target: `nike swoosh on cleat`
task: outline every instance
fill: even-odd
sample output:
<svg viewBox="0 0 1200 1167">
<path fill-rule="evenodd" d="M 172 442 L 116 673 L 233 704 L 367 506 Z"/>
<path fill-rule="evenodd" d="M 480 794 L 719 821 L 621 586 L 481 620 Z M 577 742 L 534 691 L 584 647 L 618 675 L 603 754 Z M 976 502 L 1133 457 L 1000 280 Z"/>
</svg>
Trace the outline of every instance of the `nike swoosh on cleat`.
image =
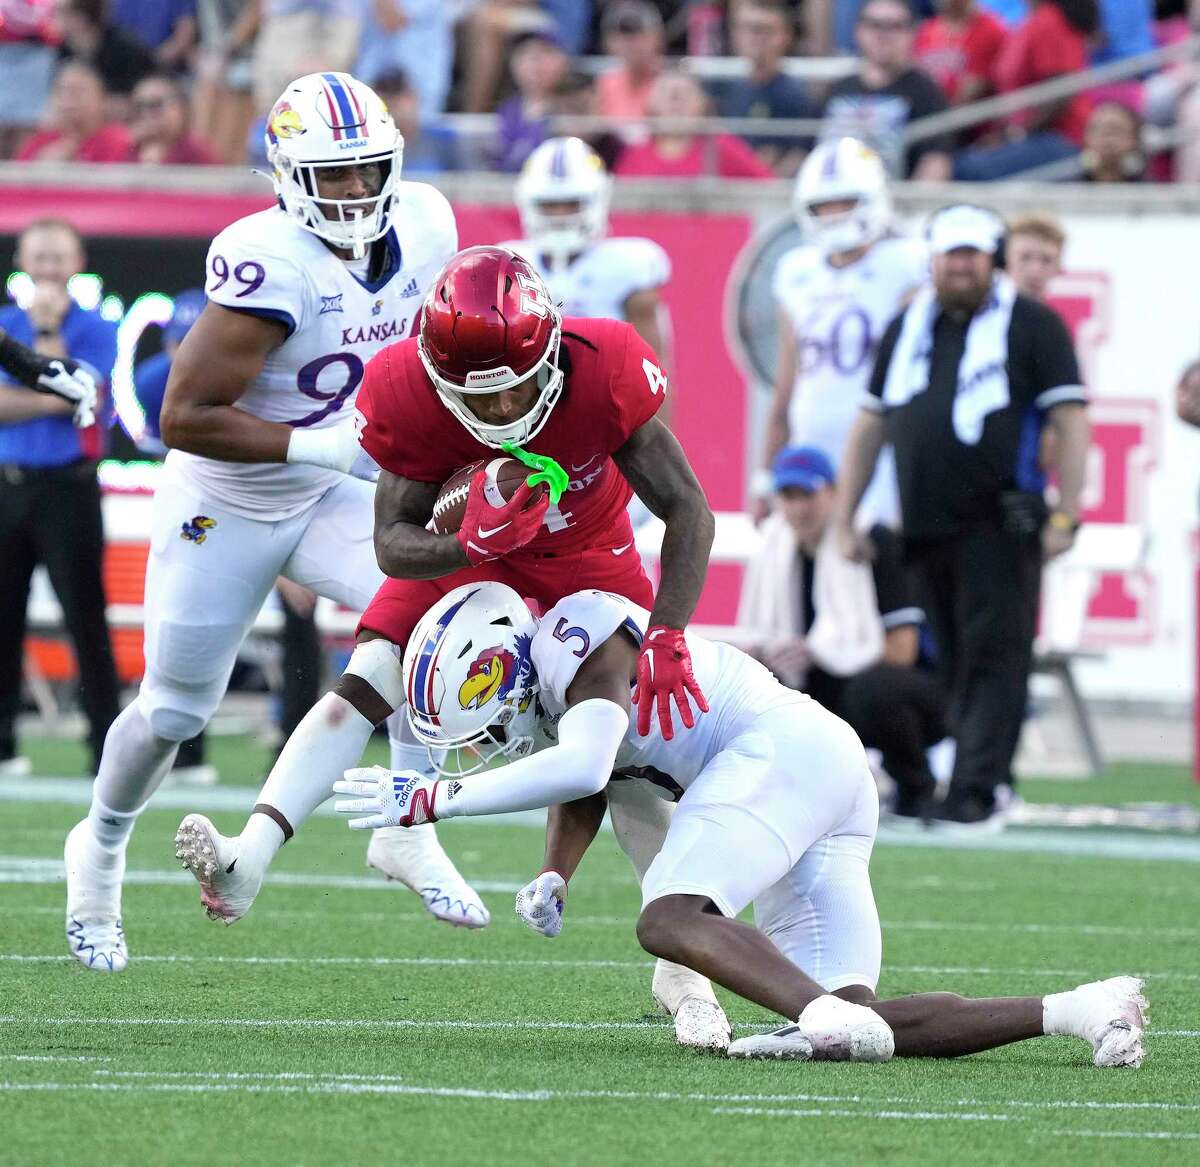
<svg viewBox="0 0 1200 1167">
<path fill-rule="evenodd" d="M 510 525 L 512 521 L 508 521 L 494 528 L 488 529 L 478 528 L 477 533 L 481 539 L 486 539 L 504 529 Z"/>
</svg>

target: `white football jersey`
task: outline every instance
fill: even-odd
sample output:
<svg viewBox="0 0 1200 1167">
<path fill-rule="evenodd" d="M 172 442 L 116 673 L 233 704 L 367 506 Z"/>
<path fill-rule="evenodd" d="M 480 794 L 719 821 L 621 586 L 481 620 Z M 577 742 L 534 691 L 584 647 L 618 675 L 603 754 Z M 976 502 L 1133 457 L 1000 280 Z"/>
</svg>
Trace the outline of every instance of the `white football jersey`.
<svg viewBox="0 0 1200 1167">
<path fill-rule="evenodd" d="M 670 261 L 666 253 L 657 243 L 643 237 L 602 238 L 577 256 L 565 270 L 553 272 L 544 267 L 536 242 L 528 240 L 514 241 L 502 244 L 530 262 L 543 276 L 556 303 L 562 303 L 563 315 L 625 320 L 625 302 L 633 293 L 660 287 L 669 281 L 671 274 Z"/>
<path fill-rule="evenodd" d="M 409 336 L 422 302 L 436 274 L 457 249 L 457 228 L 450 205 L 441 193 L 427 184 L 404 182 L 398 184 L 392 229 L 384 239 L 395 260 L 387 276 L 373 284 L 360 277 L 322 242 L 276 207 L 238 220 L 215 237 L 208 254 L 206 294 L 214 304 L 284 322 L 288 329 L 287 339 L 268 356 L 263 369 L 235 406 L 267 420 L 317 429 L 349 422 L 367 362 L 386 345 Z M 342 476 L 338 472 L 307 465 L 225 462 L 174 450 L 167 456 L 167 469 L 232 510 L 260 520 L 278 520 L 301 512 Z"/>
<path fill-rule="evenodd" d="M 835 269 L 815 247 L 802 246 L 785 253 L 775 266 L 773 296 L 794 329 L 797 354 L 796 382 L 789 410 L 789 441 L 793 444 L 819 446 L 839 465 L 845 442 L 866 388 L 881 337 L 910 294 L 928 278 L 928 252 L 918 240 L 889 236 L 880 240 L 856 263 Z"/>
<path fill-rule="evenodd" d="M 662 737 L 656 712 L 652 717 L 650 734 L 642 738 L 636 730 L 637 709 L 631 709 L 629 729 L 617 756 L 615 770 L 628 770 L 678 797 L 714 757 L 763 713 L 778 707 L 812 700 L 804 694 L 785 687 L 762 665 L 733 646 L 710 641 L 688 632 L 686 637 L 696 679 L 709 705 L 709 713 L 697 713 L 695 727 L 685 728 L 672 702 L 673 737 L 669 742 Z M 623 597 L 607 592 L 587 589 L 562 599 L 541 619 L 530 653 L 540 685 L 540 700 L 549 720 L 544 730 L 549 737 L 566 706 L 566 693 L 579 668 L 592 652 L 624 626 L 639 645 L 649 624 L 649 612 Z"/>
</svg>

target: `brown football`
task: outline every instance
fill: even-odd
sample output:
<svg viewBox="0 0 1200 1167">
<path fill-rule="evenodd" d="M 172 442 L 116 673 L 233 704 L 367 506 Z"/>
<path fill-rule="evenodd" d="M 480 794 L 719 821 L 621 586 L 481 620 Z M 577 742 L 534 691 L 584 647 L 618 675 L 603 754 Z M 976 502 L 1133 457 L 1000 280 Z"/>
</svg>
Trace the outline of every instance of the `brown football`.
<svg viewBox="0 0 1200 1167">
<path fill-rule="evenodd" d="M 531 473 L 530 469 L 516 459 L 505 455 L 500 455 L 492 459 L 477 461 L 457 471 L 443 484 L 434 504 L 433 514 L 429 526 L 436 534 L 451 534 L 458 531 L 463 521 L 470 484 L 479 470 L 484 469 L 487 474 L 485 493 L 488 500 L 493 506 L 500 506 L 513 497 L 519 487 Z M 531 502 L 537 499 L 548 488 L 540 483 L 532 492 Z"/>
</svg>

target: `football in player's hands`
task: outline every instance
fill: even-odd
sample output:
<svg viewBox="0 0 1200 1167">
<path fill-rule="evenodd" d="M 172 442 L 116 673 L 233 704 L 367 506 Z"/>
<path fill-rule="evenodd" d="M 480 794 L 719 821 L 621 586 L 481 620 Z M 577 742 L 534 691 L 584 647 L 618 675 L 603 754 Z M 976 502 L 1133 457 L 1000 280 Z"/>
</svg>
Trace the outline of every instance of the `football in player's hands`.
<svg viewBox="0 0 1200 1167">
<path fill-rule="evenodd" d="M 493 506 L 500 507 L 510 500 L 531 473 L 530 469 L 514 458 L 502 455 L 490 460 L 477 461 L 457 471 L 443 485 L 435 501 L 430 528 L 436 534 L 453 534 L 459 531 L 465 515 L 468 495 L 473 478 L 482 469 L 486 474 L 484 488 L 486 500 Z M 533 506 L 548 491 L 545 483 L 538 483 L 531 490 L 528 506 Z"/>
</svg>

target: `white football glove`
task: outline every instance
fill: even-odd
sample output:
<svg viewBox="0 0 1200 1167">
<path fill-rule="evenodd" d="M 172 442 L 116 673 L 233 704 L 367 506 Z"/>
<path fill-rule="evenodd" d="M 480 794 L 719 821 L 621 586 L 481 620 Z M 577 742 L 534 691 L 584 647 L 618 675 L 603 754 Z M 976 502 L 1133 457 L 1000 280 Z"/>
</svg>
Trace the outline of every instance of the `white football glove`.
<svg viewBox="0 0 1200 1167">
<path fill-rule="evenodd" d="M 562 931 L 564 904 L 568 883 L 557 872 L 549 871 L 541 874 L 517 893 L 515 903 L 516 914 L 530 929 L 549 938 L 557 937 Z"/>
<path fill-rule="evenodd" d="M 385 827 L 410 827 L 438 821 L 434 807 L 439 781 L 412 770 L 392 771 L 380 766 L 345 770 L 344 779 L 336 782 L 333 787 L 334 793 L 353 797 L 335 802 L 337 812 L 367 816 L 350 820 L 348 824 L 351 829 L 375 829 Z"/>
<path fill-rule="evenodd" d="M 62 359 L 54 359 L 49 364 L 47 370 L 38 377 L 38 384 L 41 390 L 60 397 L 74 405 L 73 422 L 76 427 L 85 428 L 94 424 L 97 398 L 97 387 L 94 378 L 86 369 L 72 362 L 69 369 Z"/>
</svg>

